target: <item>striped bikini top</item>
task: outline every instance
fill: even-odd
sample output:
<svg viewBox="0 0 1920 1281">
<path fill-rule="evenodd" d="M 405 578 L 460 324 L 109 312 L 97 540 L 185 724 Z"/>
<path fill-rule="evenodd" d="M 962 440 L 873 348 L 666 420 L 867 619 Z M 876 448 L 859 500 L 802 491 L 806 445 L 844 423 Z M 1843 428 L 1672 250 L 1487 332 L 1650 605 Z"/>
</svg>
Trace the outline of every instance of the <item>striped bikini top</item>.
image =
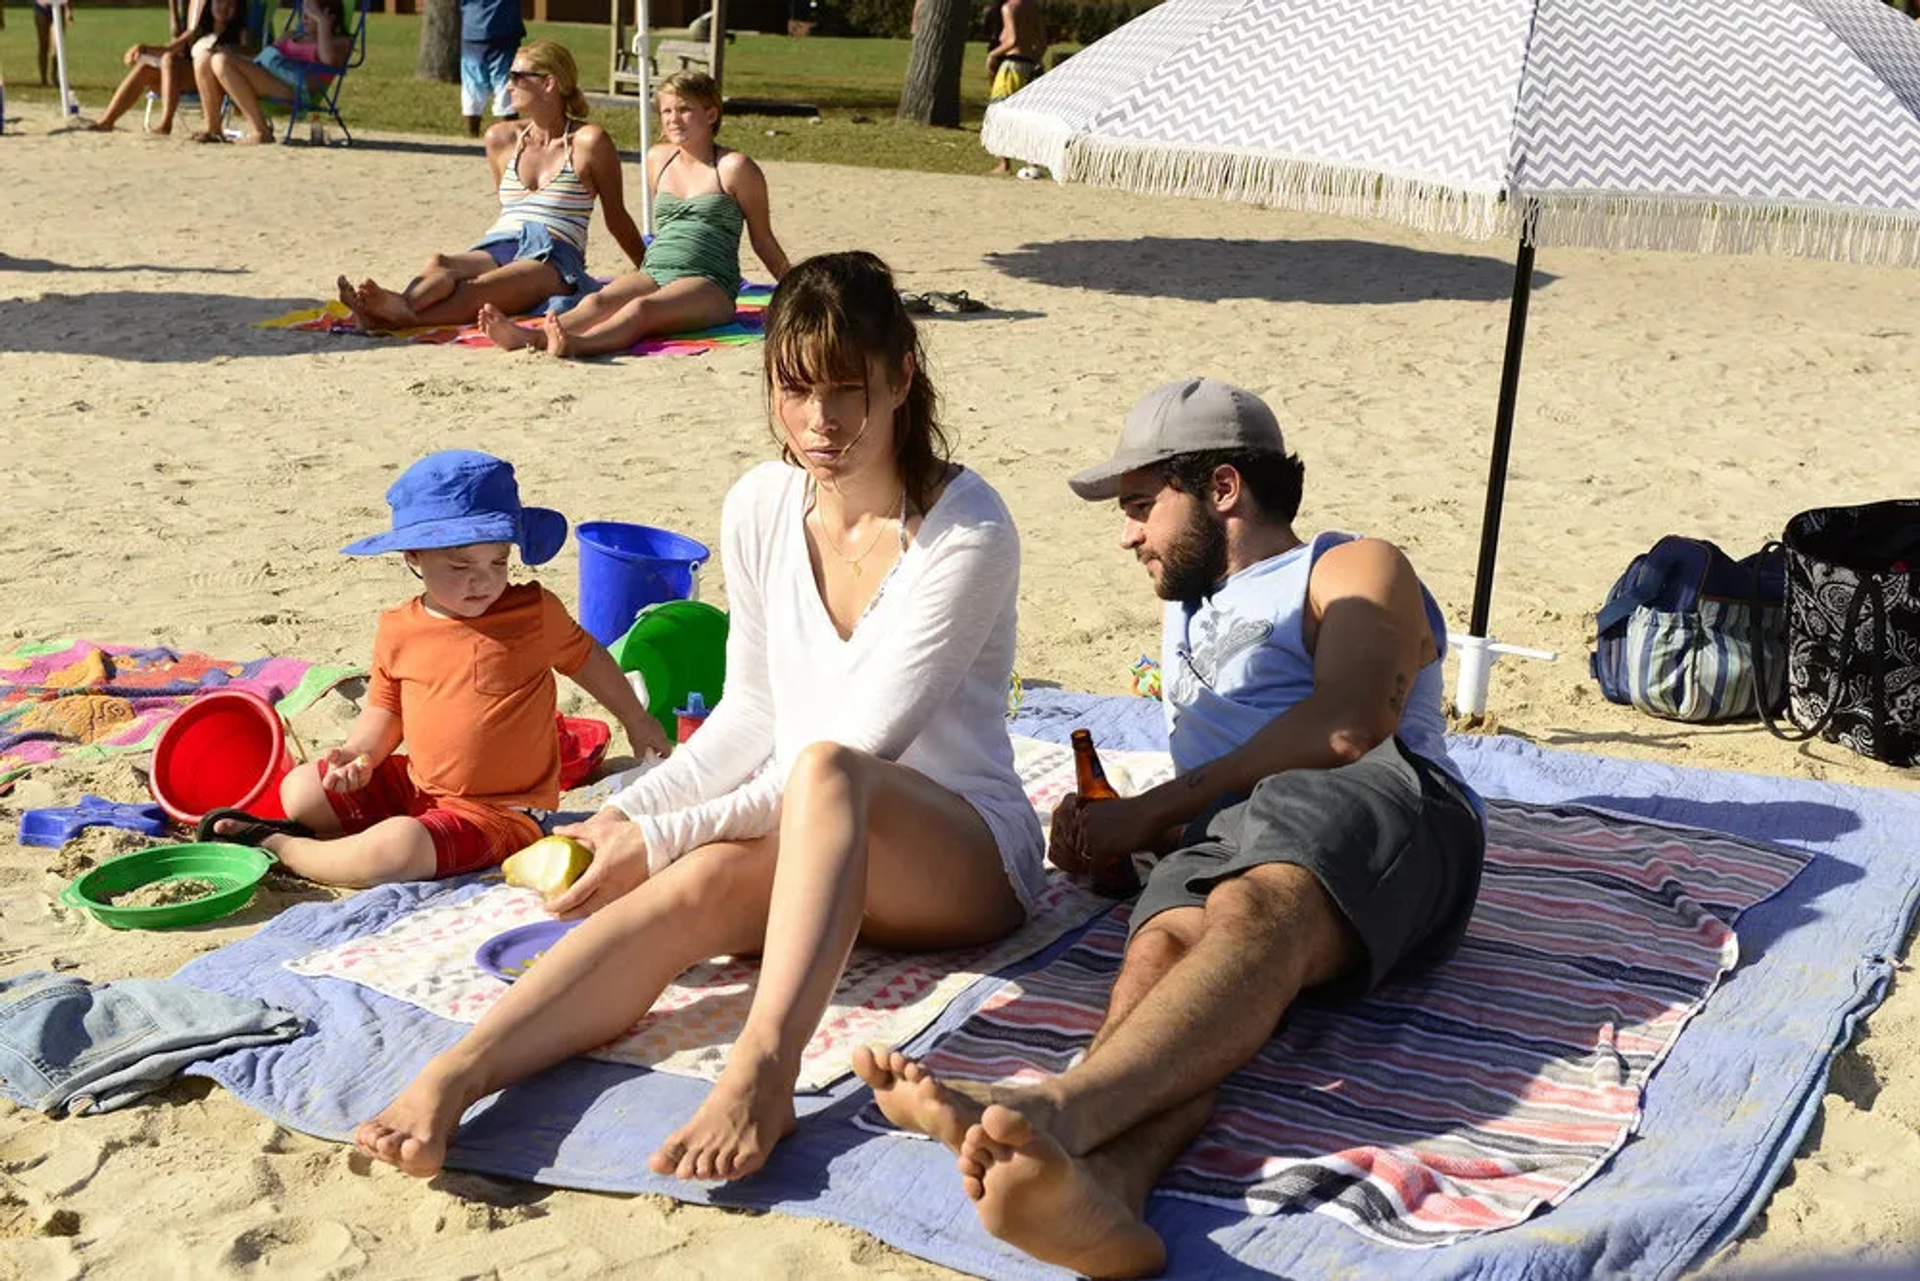
<svg viewBox="0 0 1920 1281">
<path fill-rule="evenodd" d="M 566 151 L 562 168 L 537 190 L 527 188 L 517 168 L 531 125 L 521 131 L 512 156 L 503 172 L 497 189 L 503 213 L 486 235 L 491 236 L 501 232 L 516 232 L 527 223 L 544 226 L 552 235 L 584 253 L 596 196 L 574 169 L 572 149 L 573 128 L 565 133 Z"/>
</svg>

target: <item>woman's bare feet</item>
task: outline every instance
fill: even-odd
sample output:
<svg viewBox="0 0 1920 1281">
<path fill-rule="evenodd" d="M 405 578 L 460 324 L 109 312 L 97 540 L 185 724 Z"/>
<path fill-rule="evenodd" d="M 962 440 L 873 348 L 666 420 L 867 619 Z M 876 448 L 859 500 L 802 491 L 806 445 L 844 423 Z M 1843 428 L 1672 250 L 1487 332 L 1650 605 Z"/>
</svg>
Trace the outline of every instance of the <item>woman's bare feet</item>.
<svg viewBox="0 0 1920 1281">
<path fill-rule="evenodd" d="M 776 1143 L 797 1128 L 792 1098 L 794 1075 L 772 1058 L 743 1058 L 737 1046 L 734 1056 L 695 1116 L 666 1140 L 648 1163 L 656 1173 L 687 1179 L 709 1180 L 742 1178 L 762 1168 Z"/>
<path fill-rule="evenodd" d="M 370 278 L 362 280 L 355 289 L 365 313 L 381 328 L 396 329 L 418 326 L 421 322 L 404 295 L 380 285 Z"/>
<path fill-rule="evenodd" d="M 506 350 L 516 350 L 531 346 L 544 348 L 546 340 L 543 330 L 523 327 L 515 323 L 493 304 L 483 303 L 475 321 L 496 347 Z"/>
<path fill-rule="evenodd" d="M 357 1127 L 353 1139 L 358 1149 L 415 1177 L 428 1178 L 439 1172 L 444 1164 L 449 1143 L 463 1112 L 472 1100 L 464 1081 L 456 1074 L 430 1063 L 381 1114 Z"/>
<path fill-rule="evenodd" d="M 358 288 L 351 284 L 345 276 L 341 274 L 336 281 L 339 301 L 352 313 L 356 328 L 363 332 L 384 328 L 384 324 L 373 316 Z"/>
<path fill-rule="evenodd" d="M 260 133 L 250 132 L 235 140 L 237 145 L 256 146 L 274 145 L 277 140 L 272 133 Z"/>
<path fill-rule="evenodd" d="M 1166 1269 L 1166 1252 L 1161 1238 L 1102 1180 L 1092 1160 L 1070 1156 L 1052 1137 L 1011 1108 L 992 1104 L 966 1133 L 958 1161 L 965 1193 L 973 1200 L 982 1224 L 990 1233 L 1035 1257 L 1092 1278 L 1131 1278 L 1157 1275 Z"/>
<path fill-rule="evenodd" d="M 559 315 L 549 312 L 542 319 L 540 327 L 544 342 L 544 350 L 551 355 L 564 358 L 578 355 L 573 337 L 562 327 Z"/>
<path fill-rule="evenodd" d="M 197 143 L 222 144 L 227 141 L 223 133 L 218 130 L 201 129 L 190 134 L 190 140 Z"/>
<path fill-rule="evenodd" d="M 986 1104 L 940 1081 L 919 1062 L 883 1046 L 856 1048 L 851 1060 L 856 1074 L 871 1088 L 880 1111 L 896 1126 L 930 1137 L 958 1152 L 969 1127 L 977 1123 Z"/>
<path fill-rule="evenodd" d="M 98 121 L 84 127 L 88 131 L 103 133 L 110 133 L 115 131 L 115 127 L 114 123 L 106 121 Z"/>
</svg>

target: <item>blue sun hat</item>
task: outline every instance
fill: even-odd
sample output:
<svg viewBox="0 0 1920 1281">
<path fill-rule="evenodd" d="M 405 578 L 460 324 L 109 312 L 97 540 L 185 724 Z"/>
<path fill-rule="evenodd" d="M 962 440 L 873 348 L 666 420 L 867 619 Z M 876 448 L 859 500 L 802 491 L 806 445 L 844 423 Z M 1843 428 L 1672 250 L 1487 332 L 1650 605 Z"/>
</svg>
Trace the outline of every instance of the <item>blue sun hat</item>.
<svg viewBox="0 0 1920 1281">
<path fill-rule="evenodd" d="M 537 565 L 554 558 L 566 540 L 568 525 L 564 515 L 550 509 L 522 505 L 511 463 L 478 451 L 450 450 L 430 454 L 409 466 L 387 490 L 386 498 L 393 512 L 393 529 L 348 543 L 341 551 L 349 556 L 438 549 L 482 543 L 505 542 L 516 544 L 526 565 Z"/>
</svg>

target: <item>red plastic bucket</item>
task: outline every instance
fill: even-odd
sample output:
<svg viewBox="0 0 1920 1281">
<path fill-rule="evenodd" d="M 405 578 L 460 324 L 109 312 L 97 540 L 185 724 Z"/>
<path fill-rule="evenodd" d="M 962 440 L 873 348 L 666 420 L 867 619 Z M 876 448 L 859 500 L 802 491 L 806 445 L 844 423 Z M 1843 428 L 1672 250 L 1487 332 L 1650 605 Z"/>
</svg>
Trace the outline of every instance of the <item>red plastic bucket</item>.
<svg viewBox="0 0 1920 1281">
<path fill-rule="evenodd" d="M 245 690 L 221 689 L 197 697 L 165 726 L 154 749 L 149 782 L 154 798 L 168 815 L 183 823 L 194 825 L 206 812 L 223 807 L 239 808 L 263 817 L 285 817 L 279 794 L 281 780 L 292 768 L 284 728 L 277 712 L 262 697 Z"/>
</svg>

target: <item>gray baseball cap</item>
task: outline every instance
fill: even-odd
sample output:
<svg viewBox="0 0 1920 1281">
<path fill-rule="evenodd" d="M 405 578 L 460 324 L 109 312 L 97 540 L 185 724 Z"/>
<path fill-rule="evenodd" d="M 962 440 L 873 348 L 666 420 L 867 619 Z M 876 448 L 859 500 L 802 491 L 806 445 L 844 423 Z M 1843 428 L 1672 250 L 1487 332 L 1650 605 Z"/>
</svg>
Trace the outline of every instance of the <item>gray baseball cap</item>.
<svg viewBox="0 0 1920 1281">
<path fill-rule="evenodd" d="M 1274 412 L 1254 393 L 1215 378 L 1196 377 L 1165 384 L 1144 396 L 1127 415 L 1114 455 L 1109 460 L 1076 473 L 1067 481 L 1077 496 L 1090 501 L 1107 501 L 1118 496 L 1120 477 L 1131 471 L 1163 462 L 1181 455 L 1214 450 L 1285 454 L 1283 437 Z"/>
</svg>

